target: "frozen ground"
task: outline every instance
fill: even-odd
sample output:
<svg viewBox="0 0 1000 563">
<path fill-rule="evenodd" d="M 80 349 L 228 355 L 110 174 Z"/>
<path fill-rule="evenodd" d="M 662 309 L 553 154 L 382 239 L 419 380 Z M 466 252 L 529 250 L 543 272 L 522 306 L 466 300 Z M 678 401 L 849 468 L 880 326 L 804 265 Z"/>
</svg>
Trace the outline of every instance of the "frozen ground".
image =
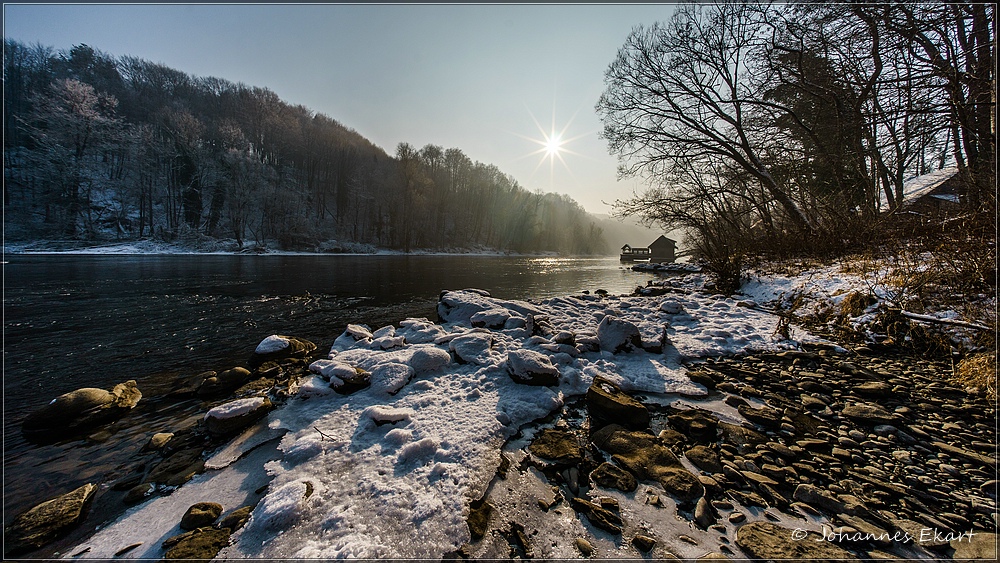
<svg viewBox="0 0 1000 563">
<path fill-rule="evenodd" d="M 669 279 L 670 294 L 655 297 L 582 295 L 531 302 L 498 300 L 474 290 L 445 293 L 439 302 L 440 325 L 418 318 L 378 329 L 353 325 L 335 342 L 328 359 L 317 361 L 296 395 L 259 425 L 209 460 L 210 470 L 172 494 L 136 507 L 69 553 L 91 549 L 78 558 L 110 558 L 123 547 L 143 543 L 118 559 L 163 557 L 162 540 L 182 532 L 177 526 L 185 510 L 196 501 L 219 502 L 228 512 L 247 503 L 251 492 L 270 482 L 248 521 L 218 558 L 438 558 L 469 541 L 469 502 L 481 497 L 494 477 L 503 444 L 533 422 L 557 410 L 570 398 L 584 394 L 597 374 L 614 381 L 626 391 L 648 393 L 677 404 L 704 397 L 706 390 L 689 379 L 683 362 L 701 357 L 793 348 L 817 337 L 793 327 L 787 340 L 776 333 L 778 318 L 767 311 L 796 291 L 817 300 L 865 288 L 862 281 L 831 266 L 790 278 L 760 276 L 747 284 L 742 295 L 730 298 L 700 292 L 701 274 Z M 637 493 L 617 496 L 623 510 L 664 532 L 661 537 L 696 536 L 697 546 L 681 541 L 674 548 L 689 558 L 719 550 L 714 540 L 671 511 L 654 512 L 642 502 L 644 486 Z M 590 527 L 580 515 L 568 510 L 537 525 L 544 537 L 534 539 L 548 557 L 578 557 L 571 540 Z M 497 503 L 515 503 L 530 490 L 545 488 L 544 478 L 521 477 L 512 493 L 493 492 Z M 346 396 L 334 391 L 357 373 L 356 367 L 371 373 L 371 386 Z M 634 557 L 637 552 L 626 543 L 606 541 L 596 545 L 602 557 Z M 516 383 L 510 372 L 524 379 L 553 371 L 559 373 L 555 386 Z M 739 414 L 722 402 L 701 402 L 725 420 L 743 421 Z M 636 326 L 643 348 L 630 346 L 627 325 L 611 323 L 612 318 Z M 819 530 L 819 520 L 802 518 L 782 525 Z M 749 521 L 765 518 L 761 510 L 745 509 Z"/>
</svg>

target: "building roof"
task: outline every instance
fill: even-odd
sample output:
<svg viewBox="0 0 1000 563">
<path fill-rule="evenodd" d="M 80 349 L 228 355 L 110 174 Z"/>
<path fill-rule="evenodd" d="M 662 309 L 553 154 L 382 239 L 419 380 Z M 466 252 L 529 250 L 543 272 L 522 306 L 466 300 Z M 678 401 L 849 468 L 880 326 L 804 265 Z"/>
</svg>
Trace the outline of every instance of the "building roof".
<svg viewBox="0 0 1000 563">
<path fill-rule="evenodd" d="M 956 175 L 958 171 L 957 167 L 952 166 L 926 174 L 920 176 L 912 177 L 904 181 L 903 188 L 903 206 L 907 206 L 912 204 L 921 198 L 928 195 L 932 195 L 931 192 Z M 884 193 L 880 191 L 880 203 L 883 210 L 888 209 L 888 202 Z M 942 197 L 939 199 L 951 199 Z"/>
<path fill-rule="evenodd" d="M 657 239 L 650 244 L 649 247 L 652 248 L 655 246 L 662 246 L 665 244 L 676 248 L 676 241 L 668 238 L 664 235 L 660 235 Z"/>
</svg>

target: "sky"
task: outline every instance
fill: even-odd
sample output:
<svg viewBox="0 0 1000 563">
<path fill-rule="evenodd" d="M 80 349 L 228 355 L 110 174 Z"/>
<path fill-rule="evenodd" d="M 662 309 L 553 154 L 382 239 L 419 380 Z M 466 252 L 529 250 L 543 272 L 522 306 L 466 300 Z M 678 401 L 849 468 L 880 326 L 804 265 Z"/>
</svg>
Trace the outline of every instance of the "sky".
<svg viewBox="0 0 1000 563">
<path fill-rule="evenodd" d="M 424 4 L 167 5 L 4 4 L 4 37 L 65 50 L 82 43 L 114 56 L 133 55 L 197 76 L 211 76 L 271 89 L 287 102 L 322 113 L 355 130 L 392 155 L 401 141 L 419 148 L 427 144 L 459 148 L 473 160 L 496 165 L 528 190 L 568 194 L 592 213 L 608 213 L 614 200 L 627 198 L 644 186 L 638 179 L 617 180 L 617 161 L 599 135 L 601 124 L 594 107 L 604 89 L 604 74 L 633 27 L 669 19 L 673 5 L 643 4 L 481 5 Z M 554 158 L 542 143 L 555 132 L 563 140 Z"/>
</svg>

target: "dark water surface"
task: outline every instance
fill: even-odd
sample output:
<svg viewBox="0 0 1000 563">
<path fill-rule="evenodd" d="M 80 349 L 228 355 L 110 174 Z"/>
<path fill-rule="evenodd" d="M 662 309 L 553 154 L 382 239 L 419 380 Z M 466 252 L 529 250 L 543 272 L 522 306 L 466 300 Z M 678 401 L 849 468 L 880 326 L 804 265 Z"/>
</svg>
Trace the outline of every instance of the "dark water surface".
<svg viewBox="0 0 1000 563">
<path fill-rule="evenodd" d="M 374 329 L 413 316 L 436 320 L 436 298 L 442 289 L 483 288 L 500 298 L 535 299 L 604 289 L 613 294 L 628 293 L 653 276 L 623 269 L 616 258 L 542 258 L 475 256 L 407 256 L 7 255 L 4 267 L 4 523 L 34 504 L 89 482 L 107 482 L 127 469 L 127 458 L 140 449 L 152 432 L 171 431 L 196 422 L 209 405 L 196 400 L 177 403 L 158 400 L 180 376 L 244 365 L 257 344 L 269 334 L 285 334 L 309 339 L 326 351 L 348 323 L 366 323 Z M 129 415 L 106 428 L 104 435 L 41 446 L 27 443 L 19 433 L 23 418 L 61 394 L 83 387 L 107 387 L 134 378 L 145 397 Z"/>
</svg>

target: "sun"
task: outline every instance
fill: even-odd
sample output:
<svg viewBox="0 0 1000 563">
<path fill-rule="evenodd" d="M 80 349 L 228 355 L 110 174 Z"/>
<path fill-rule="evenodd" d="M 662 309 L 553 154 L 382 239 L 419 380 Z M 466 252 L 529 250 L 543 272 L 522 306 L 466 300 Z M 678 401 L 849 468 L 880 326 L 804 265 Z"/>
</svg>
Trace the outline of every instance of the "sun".
<svg viewBox="0 0 1000 563">
<path fill-rule="evenodd" d="M 541 155 L 532 175 L 548 161 L 549 177 L 550 184 L 554 181 L 555 163 L 557 159 L 563 168 L 573 176 L 564 156 L 569 155 L 583 156 L 567 148 L 568 144 L 587 135 L 567 137 L 566 133 L 571 127 L 576 115 L 572 118 L 560 129 L 556 127 L 555 110 L 553 113 L 551 127 L 547 131 L 529 110 L 528 112 L 538 131 L 538 136 L 528 136 L 517 133 L 515 135 L 537 145 L 537 149 L 519 158 L 528 158 L 532 156 Z"/>
<path fill-rule="evenodd" d="M 547 156 L 552 157 L 558 157 L 561 150 L 563 142 L 560 134 L 554 134 L 547 137 L 544 141 L 544 146 Z"/>
</svg>

